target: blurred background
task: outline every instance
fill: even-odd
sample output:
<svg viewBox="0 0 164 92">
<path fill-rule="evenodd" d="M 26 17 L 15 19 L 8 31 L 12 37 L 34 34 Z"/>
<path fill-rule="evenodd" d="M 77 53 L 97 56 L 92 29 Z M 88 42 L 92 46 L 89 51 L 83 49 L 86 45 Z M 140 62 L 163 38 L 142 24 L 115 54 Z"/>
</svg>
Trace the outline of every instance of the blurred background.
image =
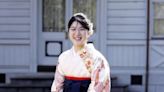
<svg viewBox="0 0 164 92">
<path fill-rule="evenodd" d="M 85 13 L 90 18 L 94 25 L 95 34 L 90 38 L 89 43 L 93 43 L 98 50 L 106 57 L 110 65 L 112 84 L 112 92 L 161 92 L 164 88 L 164 25 L 164 0 L 0 0 L 0 92 L 50 92 L 50 88 L 53 80 L 58 57 L 62 52 L 70 48 L 72 45 L 67 35 L 67 24 L 70 18 L 74 13 L 81 12 Z"/>
</svg>

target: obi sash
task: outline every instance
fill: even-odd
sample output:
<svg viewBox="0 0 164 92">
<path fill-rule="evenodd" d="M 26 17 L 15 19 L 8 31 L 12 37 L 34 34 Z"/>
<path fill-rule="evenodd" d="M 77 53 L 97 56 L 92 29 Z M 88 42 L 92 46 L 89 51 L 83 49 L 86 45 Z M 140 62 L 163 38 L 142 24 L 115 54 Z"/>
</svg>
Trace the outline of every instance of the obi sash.
<svg viewBox="0 0 164 92">
<path fill-rule="evenodd" d="M 89 78 L 83 78 L 79 77 L 81 78 L 77 77 L 71 77 L 65 76 L 65 79 L 63 87 L 63 92 L 87 92 L 90 82 L 91 84 L 91 79 Z"/>
</svg>

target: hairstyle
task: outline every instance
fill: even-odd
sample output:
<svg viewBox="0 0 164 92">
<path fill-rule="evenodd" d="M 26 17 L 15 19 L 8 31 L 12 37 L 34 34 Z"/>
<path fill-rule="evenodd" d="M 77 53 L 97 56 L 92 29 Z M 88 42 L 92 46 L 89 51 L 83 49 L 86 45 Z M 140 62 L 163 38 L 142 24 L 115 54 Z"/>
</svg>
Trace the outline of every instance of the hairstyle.
<svg viewBox="0 0 164 92">
<path fill-rule="evenodd" d="M 70 27 L 74 21 L 76 21 L 82 25 L 82 27 L 83 27 L 89 31 L 90 35 L 94 34 L 93 33 L 93 23 L 91 23 L 91 22 L 87 17 L 85 14 L 81 13 L 78 13 L 74 14 L 71 18 L 68 23 L 68 31 Z"/>
</svg>

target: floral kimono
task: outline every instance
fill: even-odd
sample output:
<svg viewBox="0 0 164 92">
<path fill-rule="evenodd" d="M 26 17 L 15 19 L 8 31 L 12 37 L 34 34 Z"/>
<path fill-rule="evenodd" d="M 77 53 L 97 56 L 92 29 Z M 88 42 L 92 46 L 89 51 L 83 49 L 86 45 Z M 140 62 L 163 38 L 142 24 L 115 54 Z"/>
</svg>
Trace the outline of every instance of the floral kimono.
<svg viewBox="0 0 164 92">
<path fill-rule="evenodd" d="M 56 69 L 55 78 L 52 85 L 51 90 L 51 92 L 110 92 L 110 72 L 109 67 L 107 61 L 100 52 L 99 52 L 94 48 L 92 44 L 87 44 L 83 49 L 76 53 L 73 46 L 71 49 L 64 52 L 59 56 L 57 68 Z"/>
</svg>

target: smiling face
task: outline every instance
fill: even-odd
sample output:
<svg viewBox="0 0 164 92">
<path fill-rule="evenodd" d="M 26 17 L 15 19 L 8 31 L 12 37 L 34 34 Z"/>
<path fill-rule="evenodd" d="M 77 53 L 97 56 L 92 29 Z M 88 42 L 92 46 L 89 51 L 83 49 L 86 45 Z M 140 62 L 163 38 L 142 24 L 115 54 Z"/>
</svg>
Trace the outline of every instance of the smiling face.
<svg viewBox="0 0 164 92">
<path fill-rule="evenodd" d="M 72 42 L 75 48 L 76 47 L 83 47 L 87 42 L 90 35 L 89 36 L 89 31 L 82 26 L 79 22 L 75 21 L 71 24 L 71 25 L 69 29 L 69 37 Z"/>
</svg>

